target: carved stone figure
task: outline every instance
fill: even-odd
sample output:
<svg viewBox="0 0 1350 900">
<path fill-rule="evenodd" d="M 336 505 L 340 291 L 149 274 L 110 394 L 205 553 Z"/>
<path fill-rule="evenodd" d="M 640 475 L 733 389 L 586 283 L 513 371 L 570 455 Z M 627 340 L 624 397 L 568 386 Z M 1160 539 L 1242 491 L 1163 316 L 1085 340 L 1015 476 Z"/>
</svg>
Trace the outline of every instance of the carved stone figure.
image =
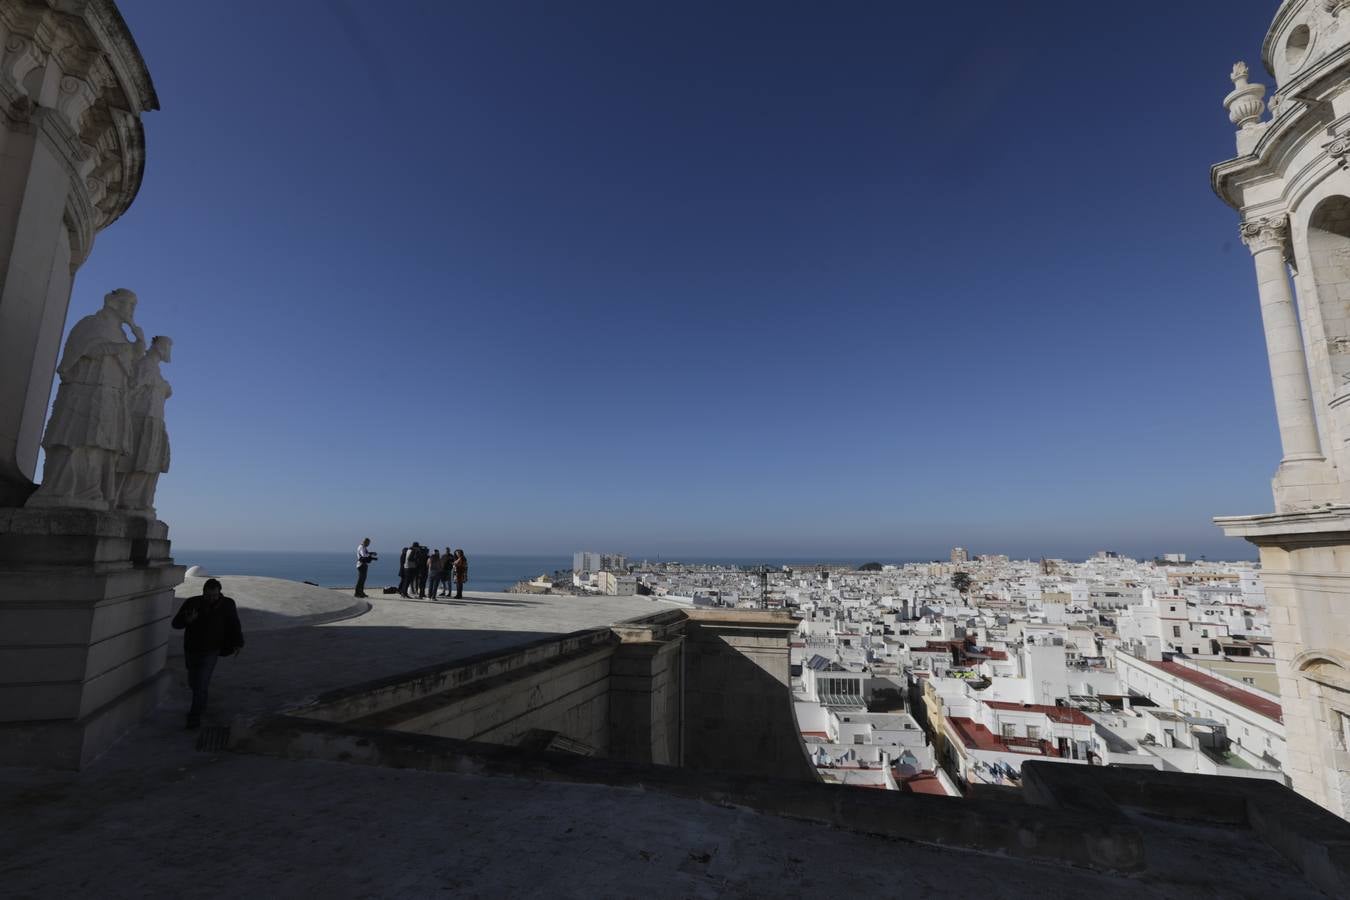
<svg viewBox="0 0 1350 900">
<path fill-rule="evenodd" d="M 164 336 L 155 336 L 148 350 L 136 365 L 127 393 L 131 427 L 131 443 L 122 461 L 123 476 L 117 505 L 121 509 L 154 519 L 155 513 L 153 503 L 159 475 L 169 471 L 170 449 L 164 418 L 165 401 L 172 395 L 172 389 L 161 373 L 160 365 L 171 361 L 172 340 Z"/>
<path fill-rule="evenodd" d="M 46 455 L 42 483 L 25 504 L 30 507 L 73 507 L 106 511 L 116 506 L 120 462 L 131 442 L 126 390 L 137 360 L 144 354 L 144 335 L 133 320 L 137 297 L 130 290 L 118 289 L 105 295 L 103 309 L 78 321 L 69 334 L 58 369 L 60 386 L 42 442 Z M 131 328 L 136 341 L 128 341 L 122 326 Z"/>
</svg>

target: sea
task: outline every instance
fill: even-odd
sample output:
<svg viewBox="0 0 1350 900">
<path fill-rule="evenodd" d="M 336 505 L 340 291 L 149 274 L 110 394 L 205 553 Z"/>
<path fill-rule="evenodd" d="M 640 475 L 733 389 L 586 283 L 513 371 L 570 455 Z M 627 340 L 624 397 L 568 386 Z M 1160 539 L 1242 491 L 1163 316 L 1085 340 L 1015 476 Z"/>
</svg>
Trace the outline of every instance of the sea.
<svg viewBox="0 0 1350 900">
<path fill-rule="evenodd" d="M 216 576 L 251 575 L 312 582 L 324 587 L 343 587 L 353 584 L 356 576 L 354 552 L 199 550 L 174 547 L 173 553 L 176 563 L 187 566 L 201 566 L 207 574 Z M 481 591 L 503 591 L 520 581 L 572 568 L 572 556 L 550 556 L 470 554 L 468 588 Z M 730 557 L 726 558 L 678 558 L 682 563 L 748 567 L 762 565 L 777 566 L 844 565 L 855 567 L 871 560 L 867 559 L 805 559 Z M 398 582 L 397 558 L 399 550 L 395 548 L 372 563 L 368 575 L 368 588 L 396 586 Z M 630 558 L 631 564 L 640 561 Z"/>
</svg>

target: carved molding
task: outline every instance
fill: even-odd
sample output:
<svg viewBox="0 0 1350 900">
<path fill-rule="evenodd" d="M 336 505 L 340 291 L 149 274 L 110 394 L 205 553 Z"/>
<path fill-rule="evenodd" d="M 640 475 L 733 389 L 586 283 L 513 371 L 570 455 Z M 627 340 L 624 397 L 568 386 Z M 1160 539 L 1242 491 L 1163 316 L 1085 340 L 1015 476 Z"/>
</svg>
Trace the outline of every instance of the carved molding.
<svg viewBox="0 0 1350 900">
<path fill-rule="evenodd" d="M 1289 222 L 1288 216 L 1282 214 L 1245 221 L 1240 225 L 1240 234 L 1243 242 L 1253 254 L 1272 249 L 1278 249 L 1283 252 L 1287 246 Z"/>
<path fill-rule="evenodd" d="M 6 41 L 4 61 L 0 68 L 0 76 L 4 77 L 18 93 L 26 96 L 28 92 L 24 85 L 24 81 L 29 73 L 43 63 L 43 58 L 34 41 L 21 35 L 11 33 Z"/>
<path fill-rule="evenodd" d="M 1350 691 L 1350 656 L 1340 651 L 1328 649 L 1315 649 L 1300 653 L 1291 660 L 1291 668 L 1302 676 L 1318 683 L 1344 691 Z"/>
<path fill-rule="evenodd" d="M 1337 163 L 1340 168 L 1345 169 L 1350 168 L 1350 133 L 1336 138 L 1324 146 L 1330 159 Z"/>
<path fill-rule="evenodd" d="M 41 128 L 55 137 L 54 129 L 70 133 L 53 143 L 65 152 L 73 172 L 72 191 L 88 195 L 93 229 L 99 230 L 120 216 L 130 205 L 140 187 L 144 163 L 144 133 L 138 115 L 159 105 L 150 77 L 129 30 L 112 0 L 81 0 L 57 4 L 46 0 L 0 0 L 0 111 L 15 127 L 25 127 L 44 106 L 54 110 L 60 122 L 43 120 Z M 34 70 L 43 70 L 41 96 L 31 96 L 29 88 L 39 83 Z"/>
<path fill-rule="evenodd" d="M 1344 10 L 1350 7 L 1350 0 L 1321 0 L 1320 4 L 1323 10 L 1332 17 L 1336 17 Z"/>
</svg>

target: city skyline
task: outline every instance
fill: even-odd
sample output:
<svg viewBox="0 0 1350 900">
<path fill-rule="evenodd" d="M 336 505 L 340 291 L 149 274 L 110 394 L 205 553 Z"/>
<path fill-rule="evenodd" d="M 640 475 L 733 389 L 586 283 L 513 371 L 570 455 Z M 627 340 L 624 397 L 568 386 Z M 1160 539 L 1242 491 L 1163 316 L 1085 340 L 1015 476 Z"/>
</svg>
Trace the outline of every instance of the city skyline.
<svg viewBox="0 0 1350 900">
<path fill-rule="evenodd" d="M 632 565 L 643 563 L 675 563 L 680 562 L 746 564 L 759 563 L 816 563 L 824 565 L 858 564 L 872 562 L 898 565 L 929 562 L 956 562 L 945 552 L 924 553 L 886 552 L 837 555 L 796 555 L 768 552 L 727 555 L 714 552 L 690 551 L 682 554 L 661 550 L 647 552 L 616 552 L 612 554 Z M 1082 562 L 1093 558 L 1104 552 L 1116 557 L 1144 562 L 1179 555 L 1186 561 L 1214 561 L 1250 562 L 1258 559 L 1254 551 L 1223 556 L 1189 552 L 1184 549 L 1126 551 L 1118 548 L 1099 548 L 1095 550 L 1068 554 L 1043 552 L 1029 553 L 1011 553 L 994 547 L 971 552 L 965 562 L 976 564 L 987 558 L 1004 557 L 1012 561 L 1024 562 L 1044 559 Z M 189 563 L 193 552 L 204 551 L 216 554 L 232 554 L 267 553 L 282 556 L 296 552 L 318 554 L 330 553 L 345 558 L 351 554 L 344 548 L 322 548 L 318 550 L 296 550 L 292 548 L 228 547 L 194 547 L 179 548 Z M 528 552 L 476 551 L 475 555 L 529 559 L 552 558 L 559 560 L 575 559 L 583 552 L 609 557 L 610 552 L 547 550 Z M 371 546 L 384 554 L 401 545 L 409 545 L 415 538 Z M 427 540 L 427 546 L 440 546 L 436 542 Z"/>
<path fill-rule="evenodd" d="M 1222 100 L 1233 47 L 1248 47 L 1270 18 L 1269 3 L 1252 1 L 1170 10 L 1168 29 L 1150 15 L 1112 17 L 1116 41 L 1080 41 L 1081 5 L 1050 2 L 1030 11 L 988 10 L 972 25 L 958 11 L 687 6 L 677 9 L 399 6 L 396 22 L 349 3 L 268 6 L 265 30 L 236 9 L 190 9 L 155 1 L 122 8 L 155 75 L 163 110 L 145 119 L 153 178 L 78 276 L 67 322 L 91 312 L 110 287 L 136 289 L 146 330 L 176 337 L 168 418 L 175 458 L 157 499 L 180 547 L 343 549 L 357 536 L 455 533 L 483 553 L 620 544 L 672 554 L 870 556 L 898 547 L 990 546 L 1002 552 L 1081 556 L 1100 548 L 1250 558 L 1249 545 L 1220 536 L 1210 517 L 1269 508 L 1268 481 L 1279 454 L 1255 292 L 1234 217 L 1205 188 L 1203 171 L 1232 151 Z M 1119 81 L 1167 86 L 1167 100 L 1122 108 L 1107 97 Z M 957 49 L 921 35 L 962 33 Z"/>
</svg>

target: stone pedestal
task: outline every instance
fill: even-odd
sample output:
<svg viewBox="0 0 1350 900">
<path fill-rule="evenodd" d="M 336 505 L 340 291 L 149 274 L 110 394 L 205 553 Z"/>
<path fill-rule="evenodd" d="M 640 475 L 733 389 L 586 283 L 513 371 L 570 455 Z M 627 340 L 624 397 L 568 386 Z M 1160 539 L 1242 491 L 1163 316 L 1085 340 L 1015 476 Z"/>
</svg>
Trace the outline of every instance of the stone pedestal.
<svg viewBox="0 0 1350 900">
<path fill-rule="evenodd" d="M 1350 507 L 1341 506 L 1300 513 L 1216 518 L 1227 535 L 1244 538 L 1259 547 L 1274 644 L 1288 754 L 1287 772 L 1296 791 L 1342 817 L 1350 817 L 1350 667 Z"/>
<path fill-rule="evenodd" d="M 184 570 L 170 559 L 166 524 L 117 514 L 71 509 L 0 509 L 0 764 L 79 768 L 90 761 L 158 704 L 165 682 L 164 667 L 176 586 L 182 582 Z"/>
</svg>

